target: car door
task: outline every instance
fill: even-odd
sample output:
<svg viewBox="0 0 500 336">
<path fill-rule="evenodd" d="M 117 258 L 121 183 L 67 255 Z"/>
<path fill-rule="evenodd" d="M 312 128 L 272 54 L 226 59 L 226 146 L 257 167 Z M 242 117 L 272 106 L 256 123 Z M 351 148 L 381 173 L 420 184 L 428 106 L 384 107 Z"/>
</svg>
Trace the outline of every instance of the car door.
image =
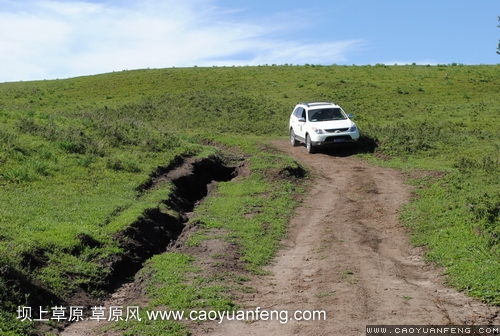
<svg viewBox="0 0 500 336">
<path fill-rule="evenodd" d="M 305 122 L 305 117 L 306 117 L 304 108 L 299 106 L 294 111 L 291 120 L 292 127 L 295 133 L 296 138 L 301 141 L 304 141 L 305 133 L 304 127 L 303 126 Z"/>
</svg>

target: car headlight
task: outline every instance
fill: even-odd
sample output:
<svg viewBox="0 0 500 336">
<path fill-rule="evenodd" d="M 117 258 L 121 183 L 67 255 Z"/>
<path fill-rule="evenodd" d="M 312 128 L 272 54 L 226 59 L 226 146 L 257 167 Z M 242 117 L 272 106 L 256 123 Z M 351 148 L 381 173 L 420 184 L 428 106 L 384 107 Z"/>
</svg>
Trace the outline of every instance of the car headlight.
<svg viewBox="0 0 500 336">
<path fill-rule="evenodd" d="M 348 131 L 351 132 L 355 132 L 357 131 L 357 127 L 356 124 L 353 124 L 349 129 Z"/>
<path fill-rule="evenodd" d="M 324 130 L 323 129 L 319 129 L 314 127 L 311 129 L 317 134 L 324 134 Z"/>
</svg>

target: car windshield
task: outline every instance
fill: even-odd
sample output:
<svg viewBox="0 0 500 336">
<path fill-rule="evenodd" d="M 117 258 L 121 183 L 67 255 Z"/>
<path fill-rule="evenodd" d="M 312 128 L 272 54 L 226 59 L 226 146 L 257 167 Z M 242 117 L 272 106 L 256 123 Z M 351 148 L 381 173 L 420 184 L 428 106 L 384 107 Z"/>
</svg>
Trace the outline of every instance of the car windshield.
<svg viewBox="0 0 500 336">
<path fill-rule="evenodd" d="M 340 108 L 325 108 L 321 109 L 317 109 L 309 110 L 308 114 L 309 118 L 309 121 L 314 122 L 326 121 L 337 120 L 342 120 L 347 119 L 346 115 L 342 111 Z"/>
</svg>

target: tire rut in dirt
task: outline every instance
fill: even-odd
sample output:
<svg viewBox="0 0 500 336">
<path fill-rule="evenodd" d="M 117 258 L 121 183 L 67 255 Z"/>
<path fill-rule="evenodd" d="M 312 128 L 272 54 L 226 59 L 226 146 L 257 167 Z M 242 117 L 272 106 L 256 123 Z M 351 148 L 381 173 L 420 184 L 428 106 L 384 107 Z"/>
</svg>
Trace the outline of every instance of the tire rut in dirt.
<svg viewBox="0 0 500 336">
<path fill-rule="evenodd" d="M 118 256 L 113 260 L 108 261 L 108 266 L 114 270 L 109 279 L 107 291 L 113 291 L 133 276 L 141 269 L 143 262 L 155 255 L 166 252 L 169 245 L 174 244 L 177 239 L 182 232 L 189 217 L 189 213 L 193 211 L 194 207 L 208 195 L 217 182 L 229 181 L 238 175 L 235 166 L 227 166 L 220 158 L 212 157 L 198 161 L 188 159 L 169 170 L 162 170 L 161 174 L 155 174 L 152 182 L 147 184 L 148 188 L 152 188 L 158 183 L 171 182 L 175 187 L 173 191 L 164 202 L 168 207 L 176 212 L 176 216 L 162 212 L 159 208 L 150 209 L 145 212 L 143 217 L 133 223 L 123 231 L 114 236 L 120 242 L 120 246 L 124 251 L 123 255 Z"/>
</svg>

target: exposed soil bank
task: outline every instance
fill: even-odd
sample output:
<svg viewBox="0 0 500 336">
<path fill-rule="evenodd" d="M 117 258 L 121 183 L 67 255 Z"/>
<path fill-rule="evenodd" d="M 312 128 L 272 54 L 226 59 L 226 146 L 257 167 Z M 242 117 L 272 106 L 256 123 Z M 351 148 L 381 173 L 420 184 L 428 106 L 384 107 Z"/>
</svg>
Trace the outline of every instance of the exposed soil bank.
<svg viewBox="0 0 500 336">
<path fill-rule="evenodd" d="M 143 217 L 134 222 L 125 230 L 116 235 L 116 238 L 125 252 L 122 256 L 112 261 L 109 265 L 114 271 L 109 282 L 111 291 L 138 272 L 144 261 L 156 254 L 165 252 L 170 244 L 174 243 L 181 233 L 188 218 L 195 205 L 207 196 L 212 186 L 217 182 L 228 181 L 236 176 L 236 168 L 227 166 L 219 159 L 213 157 L 198 161 L 187 159 L 183 161 L 176 161 L 177 165 L 165 170 L 160 169 L 161 173 L 152 175 L 151 183 L 147 183 L 147 188 L 153 188 L 157 183 L 173 182 L 175 189 L 171 195 L 166 195 L 165 203 L 176 212 L 177 216 L 162 212 L 159 208 L 148 209 Z"/>
</svg>

